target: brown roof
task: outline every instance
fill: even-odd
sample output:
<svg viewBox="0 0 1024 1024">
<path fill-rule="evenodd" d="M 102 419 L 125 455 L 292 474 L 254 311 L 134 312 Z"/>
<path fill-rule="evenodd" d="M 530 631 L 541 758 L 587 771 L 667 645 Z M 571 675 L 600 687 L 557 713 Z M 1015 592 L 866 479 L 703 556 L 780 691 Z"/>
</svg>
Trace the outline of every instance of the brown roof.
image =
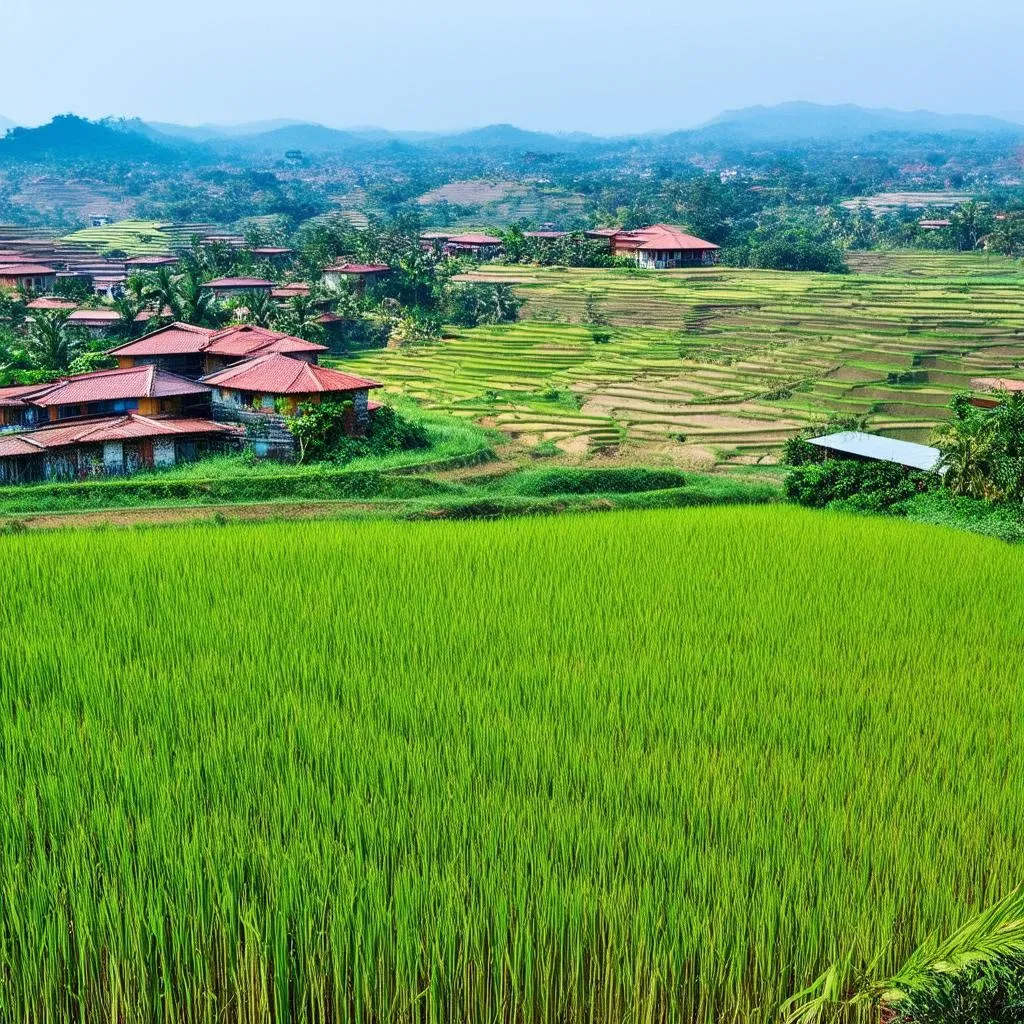
<svg viewBox="0 0 1024 1024">
<path fill-rule="evenodd" d="M 209 389 L 203 385 L 151 365 L 128 368 L 105 370 L 73 376 L 42 387 L 26 398 L 34 405 L 48 407 L 125 399 L 156 398 L 206 393 Z"/>
<path fill-rule="evenodd" d="M 977 378 L 970 381 L 972 387 L 983 390 L 1000 390 L 1010 392 L 1017 392 L 1024 391 L 1024 381 L 1004 378 Z"/>
<path fill-rule="evenodd" d="M 12 264 L 0 264 L 0 276 L 10 277 L 29 276 L 47 276 L 56 274 L 55 269 L 41 264 L 25 263 L 16 263 Z"/>
<path fill-rule="evenodd" d="M 252 325 L 234 325 L 219 331 L 181 323 L 175 323 L 110 350 L 110 355 L 130 357 L 147 357 L 207 352 L 214 355 L 241 357 L 278 353 L 313 353 L 327 351 L 327 347 L 320 344 Z"/>
<path fill-rule="evenodd" d="M 26 308 L 30 310 L 67 310 L 72 311 L 77 309 L 77 303 L 68 300 L 50 296 L 44 296 L 35 299 L 28 303 Z"/>
<path fill-rule="evenodd" d="M 239 428 L 205 419 L 155 419 L 134 414 L 80 421 L 72 424 L 60 424 L 0 438 L 0 458 L 37 454 L 45 450 L 82 444 L 96 444 L 111 441 L 135 440 L 156 437 L 237 433 Z"/>
<path fill-rule="evenodd" d="M 630 251 L 641 250 L 668 251 L 718 250 L 719 246 L 696 237 L 685 232 L 680 228 L 672 225 L 658 224 L 649 227 L 628 231 L 622 231 L 613 236 L 615 247 Z"/>
<path fill-rule="evenodd" d="M 301 394 L 345 392 L 381 387 L 379 383 L 277 354 L 272 354 L 237 364 L 203 378 L 204 383 L 223 388 L 265 394 Z"/>
<path fill-rule="evenodd" d="M 33 385 L 23 385 L 0 388 L 0 407 L 13 408 L 23 408 L 28 404 L 23 398 L 49 386 L 48 384 L 35 384 Z"/>
<path fill-rule="evenodd" d="M 482 234 L 470 233 L 466 234 L 451 236 L 448 240 L 449 244 L 464 245 L 477 245 L 481 246 L 492 245 L 501 245 L 503 241 L 499 238 Z"/>
<path fill-rule="evenodd" d="M 179 258 L 173 255 L 168 254 L 166 255 L 142 255 L 129 258 L 124 261 L 126 267 L 150 266 L 161 266 L 175 264 L 179 262 Z"/>
<path fill-rule="evenodd" d="M 274 282 L 263 279 L 255 278 L 234 278 L 226 277 L 212 280 L 204 283 L 204 287 L 208 288 L 241 289 L 245 289 L 274 288 Z"/>
<path fill-rule="evenodd" d="M 111 309 L 98 308 L 92 309 L 87 308 L 75 310 L 68 318 L 68 323 L 72 324 L 102 326 L 119 322 L 121 318 L 119 313 L 115 310 Z"/>
<path fill-rule="evenodd" d="M 279 286 L 271 291 L 271 297 L 280 299 L 298 296 L 309 296 L 311 291 L 310 285 L 302 282 Z"/>
<path fill-rule="evenodd" d="M 325 273 L 333 273 L 359 275 L 381 274 L 390 272 L 391 267 L 383 264 L 362 264 L 343 262 L 337 262 L 325 268 Z"/>
</svg>

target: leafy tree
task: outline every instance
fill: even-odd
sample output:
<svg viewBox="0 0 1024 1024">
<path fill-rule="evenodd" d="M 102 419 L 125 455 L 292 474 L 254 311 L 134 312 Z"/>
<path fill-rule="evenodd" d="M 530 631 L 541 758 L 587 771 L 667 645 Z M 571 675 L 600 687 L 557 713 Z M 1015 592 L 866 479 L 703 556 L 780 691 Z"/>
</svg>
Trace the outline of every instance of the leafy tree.
<svg viewBox="0 0 1024 1024">
<path fill-rule="evenodd" d="M 68 323 L 68 311 L 48 311 L 33 317 L 26 341 L 26 350 L 34 366 L 44 370 L 66 371 L 72 362 L 84 347 L 84 339 Z"/>
<path fill-rule="evenodd" d="M 279 331 L 316 343 L 323 343 L 324 329 L 319 319 L 320 312 L 313 298 L 299 295 L 290 298 L 278 315 L 276 326 Z"/>
<path fill-rule="evenodd" d="M 275 302 L 265 290 L 252 290 L 244 293 L 241 297 L 240 303 L 246 309 L 245 322 L 263 328 L 271 328 L 278 313 L 278 308 Z"/>
<path fill-rule="evenodd" d="M 202 280 L 194 273 L 188 272 L 175 281 L 174 300 L 171 306 L 176 320 L 196 326 L 205 327 L 220 327 L 223 321 L 223 314 L 215 297 L 211 291 L 203 286 Z"/>
<path fill-rule="evenodd" d="M 94 287 L 88 279 L 80 277 L 58 277 L 52 290 L 53 294 L 58 297 L 79 303 L 83 303 L 94 297 Z"/>
</svg>

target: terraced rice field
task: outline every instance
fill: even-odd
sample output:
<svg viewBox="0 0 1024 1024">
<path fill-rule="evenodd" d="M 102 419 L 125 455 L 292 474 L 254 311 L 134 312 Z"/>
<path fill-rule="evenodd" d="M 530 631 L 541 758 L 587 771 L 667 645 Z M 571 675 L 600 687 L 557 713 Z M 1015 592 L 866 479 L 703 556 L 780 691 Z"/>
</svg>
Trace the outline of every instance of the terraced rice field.
<svg viewBox="0 0 1024 1024">
<path fill-rule="evenodd" d="M 864 417 L 870 429 L 912 440 L 926 440 L 944 415 L 950 396 L 978 375 L 1019 375 L 1024 358 L 1024 274 L 1019 263 L 981 254 L 871 254 L 860 263 L 883 271 L 836 276 L 726 269 L 661 272 L 578 270 L 489 266 L 482 272 L 489 281 L 507 275 L 527 301 L 519 324 L 456 331 L 438 346 L 364 354 L 346 364 L 432 406 L 479 418 L 529 442 L 549 440 L 577 451 L 627 442 L 692 449 L 718 461 L 750 462 L 773 458 L 783 440 L 805 424 L 823 422 L 831 415 Z M 599 345 L 582 322 L 588 293 L 612 326 L 612 340 Z"/>
<path fill-rule="evenodd" d="M 1020 652 L 1024 551 L 993 541 L 888 520 L 844 517 L 776 506 L 467 523 L 278 524 L 0 537 L 0 803 L 0 1021 L 135 1024 L 777 1024 L 777 1006 L 844 954 L 885 975 L 933 930 L 946 934 L 1021 882 L 1024 806 Z"/>
<path fill-rule="evenodd" d="M 87 228 L 65 236 L 61 241 L 70 245 L 77 245 L 100 253 L 113 249 L 124 251 L 130 256 L 162 254 L 189 243 L 192 231 L 204 232 L 209 225 L 184 226 L 180 227 L 152 221 L 136 220 L 123 220 L 103 227 Z"/>
</svg>

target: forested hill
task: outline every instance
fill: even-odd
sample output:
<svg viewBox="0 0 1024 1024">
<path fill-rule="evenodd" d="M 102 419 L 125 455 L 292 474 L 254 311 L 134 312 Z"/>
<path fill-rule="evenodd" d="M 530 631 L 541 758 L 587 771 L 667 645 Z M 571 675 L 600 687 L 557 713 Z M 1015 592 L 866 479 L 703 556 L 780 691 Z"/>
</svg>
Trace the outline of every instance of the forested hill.
<svg viewBox="0 0 1024 1024">
<path fill-rule="evenodd" d="M 37 128 L 15 128 L 0 140 L 0 162 L 28 161 L 67 162 L 97 160 L 117 162 L 156 162 L 173 158 L 174 151 L 137 132 L 124 130 L 107 123 L 93 122 L 71 115 L 60 115 L 47 124 Z"/>
</svg>

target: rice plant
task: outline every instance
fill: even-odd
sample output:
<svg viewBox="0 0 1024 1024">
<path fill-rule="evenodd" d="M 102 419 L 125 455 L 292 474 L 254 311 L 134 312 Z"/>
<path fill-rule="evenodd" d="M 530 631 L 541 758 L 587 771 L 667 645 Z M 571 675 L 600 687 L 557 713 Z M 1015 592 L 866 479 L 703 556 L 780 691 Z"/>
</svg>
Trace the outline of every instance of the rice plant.
<svg viewBox="0 0 1024 1024">
<path fill-rule="evenodd" d="M 1024 722 L 1021 717 L 1024 552 L 993 541 L 922 527 L 772 507 L 659 512 L 488 523 L 307 523 L 0 536 L 0 1021 L 472 1023 L 774 1021 L 781 1003 L 839 960 L 890 975 L 929 934 L 951 931 L 1020 882 L 1024 827 Z"/>
</svg>

